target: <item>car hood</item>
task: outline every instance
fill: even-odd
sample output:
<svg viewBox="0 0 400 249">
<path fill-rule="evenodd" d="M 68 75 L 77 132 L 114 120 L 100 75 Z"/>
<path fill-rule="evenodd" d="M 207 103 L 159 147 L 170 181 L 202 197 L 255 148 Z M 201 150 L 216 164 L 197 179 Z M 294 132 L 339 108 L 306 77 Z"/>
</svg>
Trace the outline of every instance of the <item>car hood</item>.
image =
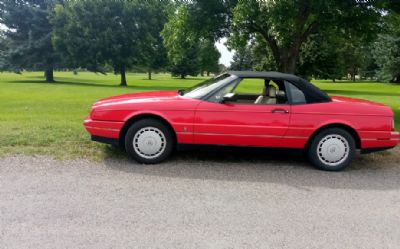
<svg viewBox="0 0 400 249">
<path fill-rule="evenodd" d="M 176 98 L 178 95 L 179 97 L 178 91 L 155 91 L 153 92 L 149 92 L 137 93 L 127 94 L 116 96 L 101 99 L 94 104 L 95 107 L 100 106 L 110 105 L 131 102 L 138 102 L 157 101 Z"/>
</svg>

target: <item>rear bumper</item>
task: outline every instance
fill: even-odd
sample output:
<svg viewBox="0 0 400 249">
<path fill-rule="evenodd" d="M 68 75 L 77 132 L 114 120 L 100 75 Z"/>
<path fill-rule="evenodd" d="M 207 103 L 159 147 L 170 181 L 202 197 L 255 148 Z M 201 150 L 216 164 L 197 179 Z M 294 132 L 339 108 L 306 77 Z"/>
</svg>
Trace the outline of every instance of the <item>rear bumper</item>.
<svg viewBox="0 0 400 249">
<path fill-rule="evenodd" d="M 373 148 L 363 149 L 361 150 L 361 154 L 368 154 L 376 152 L 384 151 L 387 150 L 395 148 L 393 147 L 381 147 L 379 148 Z"/>
<path fill-rule="evenodd" d="M 400 140 L 400 133 L 395 131 L 391 131 L 393 132 L 360 132 L 361 138 L 361 143 L 362 151 L 363 153 L 367 153 L 384 150 L 389 149 L 396 147 L 399 144 Z"/>
<path fill-rule="evenodd" d="M 101 121 L 93 120 L 89 117 L 87 117 L 84 122 L 84 125 L 86 129 L 91 135 L 93 137 L 98 137 L 112 139 L 119 139 L 121 129 L 122 129 L 124 123 L 122 122 L 106 121 Z"/>
</svg>

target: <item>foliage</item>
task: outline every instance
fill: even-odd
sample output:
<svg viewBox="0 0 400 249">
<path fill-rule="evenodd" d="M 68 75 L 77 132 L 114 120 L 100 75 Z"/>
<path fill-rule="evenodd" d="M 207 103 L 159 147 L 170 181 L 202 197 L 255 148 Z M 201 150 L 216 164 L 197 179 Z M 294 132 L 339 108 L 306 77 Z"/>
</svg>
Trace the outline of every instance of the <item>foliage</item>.
<svg viewBox="0 0 400 249">
<path fill-rule="evenodd" d="M 185 53 L 181 58 L 171 65 L 170 71 L 171 71 L 172 76 L 178 76 L 182 79 L 186 78 L 188 75 L 193 76 L 197 76 L 200 72 L 199 50 L 199 48 L 197 44 L 192 46 L 185 49 Z"/>
<path fill-rule="evenodd" d="M 142 53 L 142 60 L 136 63 L 140 67 L 144 68 L 148 73 L 148 79 L 151 80 L 152 72 L 157 72 L 166 68 L 168 64 L 167 51 L 163 43 L 163 39 L 161 35 L 161 31 L 163 30 L 165 24 L 168 20 L 168 12 L 171 7 L 169 1 L 162 0 L 160 1 L 151 1 L 147 3 L 151 5 L 151 14 L 147 17 L 147 21 L 152 24 L 147 26 L 148 30 L 147 31 L 149 35 L 146 37 L 150 40 L 143 44 Z"/>
<path fill-rule="evenodd" d="M 236 50 L 233 56 L 233 60 L 230 67 L 230 70 L 241 71 L 245 71 L 252 70 L 253 68 L 253 61 L 252 56 L 251 45 L 247 45 L 243 48 L 239 48 L 241 49 Z"/>
<path fill-rule="evenodd" d="M 255 35 L 260 35 L 268 45 L 274 58 L 279 71 L 291 73 L 295 73 L 297 64 L 303 47 L 311 35 L 322 33 L 327 30 L 330 32 L 341 30 L 346 31 L 350 29 L 352 33 L 359 34 L 368 34 L 375 29 L 380 15 L 379 11 L 374 8 L 371 1 L 362 1 L 346 0 L 342 1 L 328 0 L 306 1 L 300 0 L 263 1 L 253 0 L 239 0 L 233 12 L 233 35 L 231 44 L 237 45 L 245 43 L 252 39 Z"/>
<path fill-rule="evenodd" d="M 187 29 L 191 30 L 194 36 L 196 36 L 198 39 L 203 38 L 207 40 L 217 41 L 220 38 L 227 36 L 230 33 L 232 16 L 232 9 L 237 5 L 237 0 L 212 0 L 214 1 L 206 0 L 183 0 L 177 1 L 179 6 L 185 8 L 186 19 L 180 19 L 184 22 Z"/>
<path fill-rule="evenodd" d="M 395 37 L 388 34 L 381 34 L 375 44 L 373 52 L 374 52 L 374 57 L 379 67 L 378 76 L 380 80 L 388 82 L 389 81 L 400 82 L 400 37 Z"/>
<path fill-rule="evenodd" d="M 188 75 L 197 75 L 200 70 L 200 64 L 199 55 L 200 43 L 195 33 L 190 28 L 188 24 L 188 9 L 186 5 L 182 5 L 175 12 L 170 14 L 169 20 L 162 31 L 162 35 L 164 39 L 164 44 L 168 51 L 168 55 L 171 65 L 171 71 L 174 76 L 179 76 L 184 79 Z"/>
<path fill-rule="evenodd" d="M 393 13 L 386 17 L 386 22 L 385 32 L 379 35 L 378 38 L 374 44 L 372 52 L 377 65 L 379 66 L 378 72 L 378 76 L 380 80 L 385 81 L 390 81 L 400 83 L 400 15 Z"/>
<path fill-rule="evenodd" d="M 0 29 L 0 71 L 2 71 L 6 69 L 7 68 L 6 51 L 8 46 L 7 44 L 6 37 L 4 36 L 2 31 Z"/>
<path fill-rule="evenodd" d="M 252 42 L 252 50 L 253 70 L 260 71 L 277 71 L 278 69 L 274 60 L 271 50 L 265 41 L 260 35 L 255 35 L 255 37 L 253 41 Z"/>
<path fill-rule="evenodd" d="M 220 52 L 218 50 L 213 42 L 209 40 L 204 40 L 200 42 L 200 52 L 199 50 L 200 56 L 199 54 L 200 60 L 200 70 L 202 75 L 206 71 L 208 76 L 211 73 L 218 73 L 219 71 L 219 65 L 218 63 L 221 56 Z"/>
<path fill-rule="evenodd" d="M 48 81 L 52 81 L 52 68 L 81 68 L 103 73 L 113 70 L 121 75 L 121 85 L 126 85 L 126 70 L 133 70 L 142 72 L 147 71 L 149 80 L 153 73 L 170 69 L 175 76 L 186 77 L 186 76 L 220 71 L 218 61 L 220 54 L 213 43 L 223 37 L 229 36 L 228 46 L 236 51 L 231 69 L 240 70 L 275 70 L 302 75 L 307 78 L 313 77 L 336 80 L 350 75 L 354 81 L 357 76 L 375 78 L 376 74 L 385 81 L 399 81 L 399 31 L 400 23 L 399 19 L 400 5 L 396 1 L 384 0 L 342 0 L 289 0 L 271 1 L 249 0 L 121 0 L 117 1 L 99 0 L 5 0 L 0 2 L 0 22 L 7 26 L 4 37 L 0 37 L 0 68 L 18 71 L 23 70 L 46 69 Z"/>
<path fill-rule="evenodd" d="M 54 4 L 58 3 L 58 0 L 3 0 L 0 10 L 0 23 L 8 28 L 4 33 L 8 40 L 8 49 L 4 52 L 8 65 L 16 70 L 27 69 L 41 69 L 45 70 L 46 82 L 53 82 L 53 71 L 58 59 L 57 55 L 53 48 L 51 41 L 52 28 L 48 18 L 52 11 Z"/>
<path fill-rule="evenodd" d="M 103 64 L 110 64 L 114 69 L 115 73 L 121 73 L 121 85 L 126 85 L 126 70 L 133 66 L 145 61 L 148 65 L 153 67 L 157 62 L 149 59 L 153 54 L 159 51 L 159 43 L 157 46 L 160 23 L 163 19 L 159 17 L 160 6 L 157 5 L 165 1 L 147 1 L 131 0 L 127 1 L 89 0 L 80 1 L 76 0 L 71 0 L 62 5 L 57 5 L 55 9 L 55 14 L 51 21 L 55 27 L 53 39 L 55 46 L 67 56 L 71 64 L 76 67 L 83 67 L 93 71 L 102 71 Z M 149 51 L 147 55 L 143 54 L 142 51 Z"/>
<path fill-rule="evenodd" d="M 184 78 L 187 75 L 194 75 L 198 73 L 208 72 L 218 72 L 219 68 L 218 63 L 220 55 L 214 44 L 217 39 L 227 34 L 230 20 L 229 16 L 231 7 L 236 1 L 220 0 L 211 1 L 201 0 L 193 1 L 179 1 L 175 10 L 170 13 L 169 20 L 162 31 L 162 35 L 164 39 L 164 44 L 168 51 L 168 57 L 170 61 L 173 75 L 179 75 Z"/>
<path fill-rule="evenodd" d="M 328 37 L 321 35 L 312 35 L 309 40 L 309 41 L 304 44 L 304 47 L 300 55 L 300 59 L 298 65 L 298 73 L 306 78 L 314 77 L 320 79 L 331 79 L 334 81 L 341 78 L 346 74 L 346 65 L 343 58 L 344 52 L 342 46 L 345 40 L 341 37 Z"/>
</svg>

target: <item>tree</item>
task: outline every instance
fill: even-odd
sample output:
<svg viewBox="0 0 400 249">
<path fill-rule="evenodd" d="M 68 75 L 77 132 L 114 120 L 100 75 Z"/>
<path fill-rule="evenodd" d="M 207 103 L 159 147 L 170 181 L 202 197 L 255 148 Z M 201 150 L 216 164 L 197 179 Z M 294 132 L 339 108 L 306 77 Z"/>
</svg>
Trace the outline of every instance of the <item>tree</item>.
<svg viewBox="0 0 400 249">
<path fill-rule="evenodd" d="M 177 65 L 185 65 L 182 61 L 187 61 L 188 53 L 192 57 L 195 53 L 192 48 L 200 47 L 200 61 L 192 61 L 198 59 L 194 58 L 191 62 L 192 65 L 200 64 L 196 71 L 218 71 L 218 57 L 220 56 L 214 45 L 215 42 L 229 33 L 232 10 L 238 0 L 216 0 L 212 1 L 206 0 L 183 0 L 181 1 L 176 1 L 176 8 L 170 12 L 169 20 L 165 26 L 162 35 L 164 39 L 164 43 L 168 51 L 168 57 L 173 68 L 177 69 Z M 210 49 L 207 54 L 206 47 Z M 180 76 L 185 78 L 185 75 Z"/>
<path fill-rule="evenodd" d="M 180 7 L 184 6 L 185 10 L 185 14 L 187 18 L 185 20 L 185 26 L 193 32 L 191 33 L 199 39 L 202 38 L 216 42 L 220 37 L 221 38 L 229 34 L 231 29 L 232 13 L 233 8 L 237 5 L 237 0 L 212 0 L 214 1 L 206 0 L 183 0 L 181 1 L 177 1 Z"/>
<path fill-rule="evenodd" d="M 6 67 L 6 58 L 5 52 L 6 54 L 7 46 L 6 39 L 2 31 L 0 29 L 0 71 L 3 71 Z"/>
<path fill-rule="evenodd" d="M 378 76 L 381 80 L 385 81 L 389 81 L 395 83 L 400 83 L 400 38 L 392 36 L 385 34 L 379 36 L 379 40 L 375 44 L 376 46 L 374 52 L 376 61 L 379 67 Z"/>
<path fill-rule="evenodd" d="M 144 58 L 143 52 L 148 44 L 153 44 L 154 39 L 151 33 L 154 29 L 153 25 L 155 20 L 153 8 L 158 1 L 123 0 L 119 1 L 97 0 L 87 0 L 83 1 L 75 0 L 71 0 L 62 5 L 57 5 L 55 9 L 55 14 L 52 19 L 55 29 L 53 39 L 56 48 L 66 56 L 71 65 L 86 68 L 91 71 L 102 72 L 102 65 L 109 64 L 114 68 L 114 72 L 121 75 L 121 86 L 127 86 L 126 75 L 126 71 L 134 65 L 138 65 Z"/>
<path fill-rule="evenodd" d="M 244 42 L 249 41 L 253 35 L 259 35 L 263 38 L 270 48 L 277 67 L 279 71 L 290 73 L 295 73 L 297 68 L 298 62 L 303 45 L 311 35 L 320 33 L 324 30 L 345 30 L 350 29 L 355 33 L 367 33 L 375 28 L 380 15 L 379 11 L 372 5 L 373 1 L 364 1 L 346 0 L 342 1 L 328 0 L 291 0 L 269 1 L 247 0 L 239 0 L 233 12 L 233 35 L 232 39 Z"/>
<path fill-rule="evenodd" d="M 271 50 L 268 46 L 265 41 L 261 36 L 257 35 L 256 34 L 252 42 L 251 55 L 252 62 L 253 66 L 253 70 L 258 71 L 276 71 L 277 69 L 274 59 L 272 55 Z"/>
<path fill-rule="evenodd" d="M 350 76 L 352 81 L 356 81 L 356 75 L 360 75 L 360 68 L 363 66 L 365 57 L 364 56 L 364 41 L 358 37 L 354 37 L 347 40 L 343 44 L 343 51 L 344 49 L 343 58 L 344 62 L 347 68 L 347 71 Z"/>
<path fill-rule="evenodd" d="M 381 34 L 379 34 L 378 38 L 373 45 L 372 53 L 376 63 L 378 67 L 378 77 L 380 80 L 393 82 L 400 83 L 400 14 L 392 13 L 385 17 L 385 24 L 383 30 Z"/>
<path fill-rule="evenodd" d="M 148 4 L 150 4 L 152 14 L 149 16 L 150 20 L 148 18 L 147 23 L 151 22 L 151 25 L 147 25 L 148 41 L 144 43 L 142 54 L 142 60 L 140 61 L 138 66 L 144 68 L 148 74 L 148 79 L 151 80 L 152 78 L 152 72 L 161 70 L 167 67 L 168 63 L 167 52 L 165 47 L 163 43 L 163 39 L 161 33 L 165 25 L 168 20 L 168 14 L 172 6 L 169 1 L 162 0 L 160 1 L 149 1 Z"/>
<path fill-rule="evenodd" d="M 303 46 L 298 64 L 298 74 L 306 78 L 310 78 L 312 77 L 322 79 L 330 79 L 334 81 L 343 77 L 346 73 L 346 66 L 343 58 L 344 50 L 342 49 L 344 40 L 342 36 L 338 36 L 334 34 L 328 37 L 326 33 L 325 35 L 312 35 L 308 41 Z"/>
<path fill-rule="evenodd" d="M 227 71 L 228 70 L 226 66 L 227 65 L 221 64 L 219 64 L 219 69 L 218 74 L 220 74 Z"/>
<path fill-rule="evenodd" d="M 45 73 L 46 82 L 54 82 L 53 71 L 58 58 L 56 53 L 53 48 L 51 41 L 52 27 L 49 22 L 49 15 L 52 13 L 54 4 L 60 1 L 55 0 L 5 0 L 1 2 L 0 11 L 0 23 L 7 27 L 5 35 L 8 41 L 8 48 L 4 53 L 8 64 L 17 69 L 43 69 Z"/>
<path fill-rule="evenodd" d="M 208 77 L 211 73 L 217 73 L 219 70 L 219 59 L 221 56 L 220 52 L 218 50 L 213 42 L 209 40 L 203 40 L 200 45 L 200 71 L 202 75 L 206 72 Z"/>
<path fill-rule="evenodd" d="M 243 48 L 241 48 L 235 51 L 235 52 L 232 59 L 233 60 L 230 66 L 230 70 L 240 71 L 253 70 L 252 49 L 250 45 L 247 45 Z"/>
<path fill-rule="evenodd" d="M 174 76 L 178 75 L 182 78 L 184 78 L 188 75 L 197 75 L 200 70 L 200 65 L 199 54 L 200 42 L 195 33 L 190 27 L 188 19 L 189 18 L 188 11 L 188 7 L 185 5 L 181 5 L 176 11 L 170 13 L 169 20 L 162 31 L 162 35 L 164 39 L 164 44 L 168 52 L 168 56 L 171 66 L 171 71 Z"/>
<path fill-rule="evenodd" d="M 144 46 L 143 53 L 142 61 L 139 62 L 139 67 L 144 68 L 146 71 L 148 75 L 148 80 L 152 80 L 152 73 L 158 71 L 167 67 L 168 63 L 167 52 L 163 44 L 163 41 L 159 34 L 158 37 L 155 37 L 153 42 L 149 42 L 148 44 Z"/>
<path fill-rule="evenodd" d="M 172 76 L 178 76 L 182 79 L 185 79 L 187 75 L 193 76 L 197 76 L 199 73 L 200 64 L 199 63 L 199 50 L 198 46 L 194 46 L 190 47 L 185 50 L 185 54 L 181 58 L 171 65 L 171 68 L 170 68 Z"/>
</svg>

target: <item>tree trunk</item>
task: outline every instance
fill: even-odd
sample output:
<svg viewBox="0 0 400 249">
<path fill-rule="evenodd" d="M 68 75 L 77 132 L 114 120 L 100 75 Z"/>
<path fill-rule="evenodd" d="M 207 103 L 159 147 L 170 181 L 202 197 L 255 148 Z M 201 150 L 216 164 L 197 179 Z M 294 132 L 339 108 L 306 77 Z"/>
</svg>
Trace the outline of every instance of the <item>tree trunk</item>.
<svg viewBox="0 0 400 249">
<path fill-rule="evenodd" d="M 310 13 L 309 8 L 305 8 L 299 17 L 299 21 L 298 22 L 299 26 L 299 30 L 305 30 L 293 38 L 293 42 L 290 48 L 285 48 L 279 47 L 277 40 L 272 36 L 265 30 L 261 27 L 256 26 L 254 31 L 259 33 L 263 36 L 272 52 L 274 58 L 279 71 L 286 73 L 293 74 L 296 72 L 297 62 L 299 58 L 302 44 L 307 41 L 309 36 L 315 33 L 319 30 L 319 25 L 317 21 L 313 21 L 306 27 L 307 20 L 309 19 Z"/>
<path fill-rule="evenodd" d="M 281 73 L 295 74 L 296 68 L 297 59 L 299 55 L 300 54 L 295 54 L 297 55 L 289 55 L 289 57 L 288 58 L 284 58 L 280 60 L 279 71 L 283 72 Z"/>
<path fill-rule="evenodd" d="M 204 71 L 202 69 L 200 74 L 202 78 L 203 76 L 204 78 Z"/>
<path fill-rule="evenodd" d="M 207 77 L 211 76 L 210 75 L 210 72 L 208 70 L 207 72 Z"/>
<path fill-rule="evenodd" d="M 49 65 L 45 71 L 44 75 L 45 73 L 45 76 L 46 82 L 51 83 L 55 82 L 54 81 L 54 73 L 53 66 L 51 65 Z"/>
<path fill-rule="evenodd" d="M 150 69 L 148 72 L 148 80 L 152 80 L 152 72 Z"/>
<path fill-rule="evenodd" d="M 121 82 L 120 86 L 127 86 L 126 75 L 126 70 L 124 66 L 122 66 L 120 70 L 121 78 Z"/>
<path fill-rule="evenodd" d="M 355 82 L 356 81 L 355 77 L 355 73 L 354 69 L 351 69 L 350 75 L 351 77 L 351 81 Z"/>
<path fill-rule="evenodd" d="M 181 79 L 185 79 L 185 75 L 183 74 L 181 74 Z"/>
<path fill-rule="evenodd" d="M 351 72 L 351 79 L 354 83 L 356 80 L 357 68 L 356 67 L 352 67 Z"/>
</svg>

